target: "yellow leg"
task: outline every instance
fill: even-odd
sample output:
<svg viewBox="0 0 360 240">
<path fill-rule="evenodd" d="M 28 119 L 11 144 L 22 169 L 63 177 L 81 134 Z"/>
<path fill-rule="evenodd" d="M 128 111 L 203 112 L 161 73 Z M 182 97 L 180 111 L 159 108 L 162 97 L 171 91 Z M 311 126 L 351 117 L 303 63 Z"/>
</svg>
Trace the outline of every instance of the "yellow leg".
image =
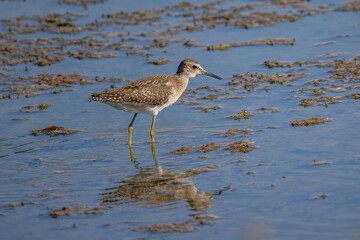
<svg viewBox="0 0 360 240">
<path fill-rule="evenodd" d="M 156 155 L 155 141 L 154 136 L 155 134 L 154 133 L 155 123 L 156 115 L 153 115 L 152 121 L 152 125 L 151 128 L 150 133 L 152 144 L 152 154 L 156 164 L 156 167 L 159 167 L 158 161 Z"/>
<path fill-rule="evenodd" d="M 128 127 L 128 132 L 129 144 L 133 143 L 132 142 L 132 134 L 133 128 L 132 126 L 134 122 L 137 115 L 137 113 L 135 113 L 133 118 L 129 126 Z"/>
<path fill-rule="evenodd" d="M 136 161 L 135 158 L 132 147 L 132 146 L 131 142 L 129 145 L 130 155 L 131 160 L 134 162 Z"/>
<path fill-rule="evenodd" d="M 132 133 L 133 129 L 134 128 L 130 127 L 128 129 L 128 137 L 129 145 L 131 145 L 132 141 Z"/>
<path fill-rule="evenodd" d="M 154 135 L 154 131 L 155 121 L 156 115 L 153 115 L 152 121 L 151 132 L 150 130 L 151 141 L 154 142 L 155 142 Z"/>
<path fill-rule="evenodd" d="M 153 140 L 152 145 L 152 154 L 155 161 L 156 167 L 159 167 L 158 161 L 156 156 L 156 152 L 155 143 Z"/>
</svg>

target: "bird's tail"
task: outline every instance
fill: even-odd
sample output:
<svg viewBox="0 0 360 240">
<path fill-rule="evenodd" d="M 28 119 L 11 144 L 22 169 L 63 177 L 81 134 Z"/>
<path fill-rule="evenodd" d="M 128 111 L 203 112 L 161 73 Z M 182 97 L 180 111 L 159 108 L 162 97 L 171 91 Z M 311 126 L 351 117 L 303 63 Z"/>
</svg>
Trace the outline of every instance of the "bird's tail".
<svg viewBox="0 0 360 240">
<path fill-rule="evenodd" d="M 90 103 L 92 101 L 99 101 L 103 98 L 101 98 L 101 94 L 99 93 L 91 93 L 91 97 L 89 99 Z"/>
</svg>

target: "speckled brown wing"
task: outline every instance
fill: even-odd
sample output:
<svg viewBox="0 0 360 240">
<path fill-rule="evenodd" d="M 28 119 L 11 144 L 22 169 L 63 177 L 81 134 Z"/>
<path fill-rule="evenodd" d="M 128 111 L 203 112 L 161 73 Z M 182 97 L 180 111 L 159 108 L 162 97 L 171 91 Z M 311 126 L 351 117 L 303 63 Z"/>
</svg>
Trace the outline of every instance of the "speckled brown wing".
<svg viewBox="0 0 360 240">
<path fill-rule="evenodd" d="M 92 93 L 92 100 L 97 101 L 123 102 L 135 103 L 139 104 L 160 105 L 166 103 L 174 94 L 174 88 L 170 84 L 170 79 L 174 76 L 162 75 L 154 76 L 137 80 L 119 89 L 111 91 L 104 93 Z"/>
</svg>

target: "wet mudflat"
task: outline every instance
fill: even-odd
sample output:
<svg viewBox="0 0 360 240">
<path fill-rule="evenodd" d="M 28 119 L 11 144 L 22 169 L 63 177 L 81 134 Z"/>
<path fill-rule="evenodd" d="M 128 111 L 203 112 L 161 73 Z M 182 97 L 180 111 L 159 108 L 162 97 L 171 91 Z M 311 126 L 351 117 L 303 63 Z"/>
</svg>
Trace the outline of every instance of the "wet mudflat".
<svg viewBox="0 0 360 240">
<path fill-rule="evenodd" d="M 318 1 L 284 0 L 258 1 L 200 1 L 196 4 L 178 1 L 4 1 L 0 2 L 1 23 L 0 42 L 0 184 L 0 239 L 80 239 L 185 239 L 358 239 L 360 223 L 360 141 L 359 134 L 360 104 L 360 1 Z M 90 93 L 118 88 L 133 80 L 152 75 L 174 73 L 180 61 L 185 58 L 194 58 L 206 69 L 222 77 L 222 81 L 201 76 L 190 80 L 188 88 L 178 102 L 158 115 L 155 130 L 156 160 L 153 154 L 149 135 L 151 116 L 140 114 L 134 124 L 132 149 L 127 143 L 127 128 L 133 114 L 118 111 L 106 105 L 88 101 Z"/>
</svg>

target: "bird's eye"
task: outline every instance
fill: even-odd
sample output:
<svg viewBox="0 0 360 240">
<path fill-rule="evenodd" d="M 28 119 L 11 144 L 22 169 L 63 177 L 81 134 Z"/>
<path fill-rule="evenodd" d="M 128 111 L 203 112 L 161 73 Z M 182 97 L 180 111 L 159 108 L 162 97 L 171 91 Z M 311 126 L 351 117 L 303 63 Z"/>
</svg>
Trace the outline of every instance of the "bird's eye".
<svg viewBox="0 0 360 240">
<path fill-rule="evenodd" d="M 195 65 L 193 65 L 192 68 L 195 69 L 198 67 Z"/>
</svg>

